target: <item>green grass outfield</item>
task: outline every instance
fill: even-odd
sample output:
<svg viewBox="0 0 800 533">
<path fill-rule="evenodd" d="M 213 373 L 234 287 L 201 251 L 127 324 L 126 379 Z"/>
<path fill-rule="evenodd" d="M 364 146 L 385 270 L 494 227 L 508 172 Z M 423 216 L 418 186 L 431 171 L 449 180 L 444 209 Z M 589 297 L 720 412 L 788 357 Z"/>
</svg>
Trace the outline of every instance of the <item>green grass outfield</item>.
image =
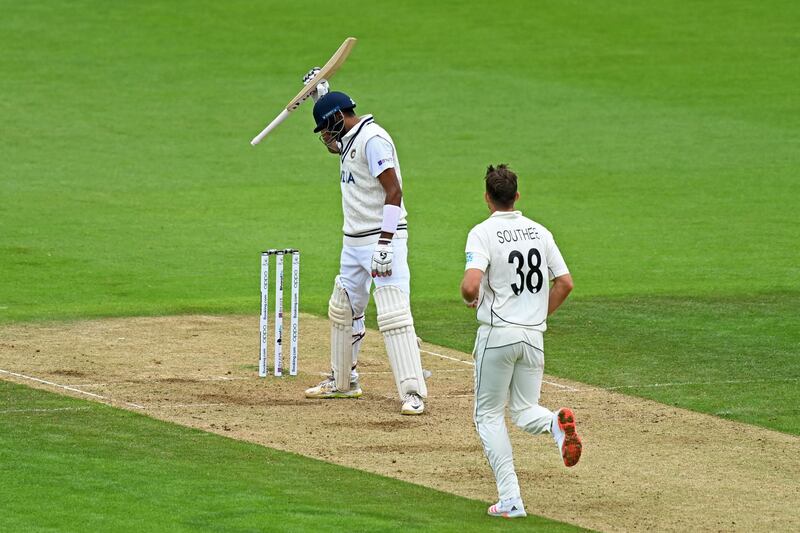
<svg viewBox="0 0 800 533">
<path fill-rule="evenodd" d="M 488 531 L 581 531 L 575 527 L 535 517 L 510 523 L 483 515 L 486 504 L 415 485 L 159 421 L 92 402 L 77 400 L 0 381 L 0 469 L 3 479 L 0 531 L 217 531 L 221 532 L 274 531 L 290 532 L 393 531 L 481 532 Z"/>
<path fill-rule="evenodd" d="M 348 34 L 361 40 L 334 82 L 391 132 L 399 147 L 408 206 L 414 311 L 419 333 L 428 341 L 470 349 L 475 316 L 462 305 L 458 292 L 466 232 L 486 216 L 481 179 L 487 163 L 508 162 L 521 175 L 521 210 L 553 230 L 575 278 L 576 292 L 550 324 L 548 372 L 683 407 L 800 435 L 798 406 L 800 286 L 797 244 L 800 197 L 800 69 L 797 56 L 800 9 L 795 1 L 555 3 L 509 2 L 286 2 L 0 2 L 0 110 L 3 120 L 0 166 L 0 322 L 182 313 L 257 313 L 258 250 L 289 245 L 303 249 L 302 309 L 323 315 L 338 263 L 341 220 L 337 163 L 315 138 L 307 105 L 255 149 L 247 144 L 295 93 L 305 70 L 324 61 Z"/>
</svg>

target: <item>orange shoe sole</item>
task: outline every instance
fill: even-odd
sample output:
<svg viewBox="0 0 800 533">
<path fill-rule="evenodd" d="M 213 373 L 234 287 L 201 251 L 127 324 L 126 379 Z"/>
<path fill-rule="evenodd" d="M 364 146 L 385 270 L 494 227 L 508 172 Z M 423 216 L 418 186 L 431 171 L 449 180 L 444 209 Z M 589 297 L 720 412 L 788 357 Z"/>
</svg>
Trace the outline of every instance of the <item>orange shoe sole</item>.
<svg viewBox="0 0 800 533">
<path fill-rule="evenodd" d="M 578 463 L 582 452 L 582 445 L 581 440 L 577 433 L 574 419 L 574 415 L 571 409 L 567 408 L 561 408 L 558 413 L 558 420 L 559 428 L 564 432 L 565 437 L 561 452 L 565 466 L 571 467 Z"/>
</svg>

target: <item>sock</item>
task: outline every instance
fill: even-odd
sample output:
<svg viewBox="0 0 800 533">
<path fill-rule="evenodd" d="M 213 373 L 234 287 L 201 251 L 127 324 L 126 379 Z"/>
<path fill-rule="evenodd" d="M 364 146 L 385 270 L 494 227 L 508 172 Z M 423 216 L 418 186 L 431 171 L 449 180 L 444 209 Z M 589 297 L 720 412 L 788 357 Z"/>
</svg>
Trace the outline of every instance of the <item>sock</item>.
<svg viewBox="0 0 800 533">
<path fill-rule="evenodd" d="M 558 424 L 558 410 L 553 415 L 551 426 L 551 433 L 557 445 L 564 439 L 564 433 L 560 428 Z"/>
</svg>

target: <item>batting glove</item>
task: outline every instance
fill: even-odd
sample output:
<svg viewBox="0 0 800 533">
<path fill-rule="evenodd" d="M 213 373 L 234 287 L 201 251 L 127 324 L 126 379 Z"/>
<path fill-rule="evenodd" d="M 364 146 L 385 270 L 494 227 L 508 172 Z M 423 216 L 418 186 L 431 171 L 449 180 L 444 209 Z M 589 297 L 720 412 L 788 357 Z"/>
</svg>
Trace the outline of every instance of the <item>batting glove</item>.
<svg viewBox="0 0 800 533">
<path fill-rule="evenodd" d="M 311 96 L 314 102 L 315 102 L 330 91 L 328 81 L 323 79 L 319 81 L 317 85 L 316 90 L 312 92 L 310 96 Z M 308 85 L 308 84 L 316 75 L 321 69 L 320 67 L 314 67 L 303 77 L 303 81 L 304 85 Z"/>
<path fill-rule="evenodd" d="M 392 272 L 393 249 L 392 246 L 391 241 L 387 242 L 379 242 L 376 246 L 373 255 L 371 265 L 371 271 L 372 277 L 386 277 L 391 276 Z"/>
</svg>

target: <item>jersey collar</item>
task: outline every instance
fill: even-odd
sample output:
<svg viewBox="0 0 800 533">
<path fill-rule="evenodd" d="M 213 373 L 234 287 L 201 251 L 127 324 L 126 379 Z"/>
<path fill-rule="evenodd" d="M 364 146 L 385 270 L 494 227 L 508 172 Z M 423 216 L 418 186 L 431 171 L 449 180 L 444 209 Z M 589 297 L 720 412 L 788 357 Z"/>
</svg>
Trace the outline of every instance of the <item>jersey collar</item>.
<svg viewBox="0 0 800 533">
<path fill-rule="evenodd" d="M 341 144 L 343 148 L 340 153 L 340 159 L 343 164 L 346 156 L 358 135 L 365 126 L 373 121 L 372 115 L 365 115 L 361 120 L 342 137 Z"/>
<path fill-rule="evenodd" d="M 343 136 L 341 141 L 344 145 L 352 137 L 356 136 L 367 122 L 373 121 L 373 115 L 369 114 L 362 116 L 360 121 Z"/>
<path fill-rule="evenodd" d="M 505 216 L 510 217 L 514 217 L 522 215 L 521 211 L 516 210 L 514 211 L 496 211 L 490 215 L 492 216 L 490 217 L 503 217 Z"/>
</svg>

